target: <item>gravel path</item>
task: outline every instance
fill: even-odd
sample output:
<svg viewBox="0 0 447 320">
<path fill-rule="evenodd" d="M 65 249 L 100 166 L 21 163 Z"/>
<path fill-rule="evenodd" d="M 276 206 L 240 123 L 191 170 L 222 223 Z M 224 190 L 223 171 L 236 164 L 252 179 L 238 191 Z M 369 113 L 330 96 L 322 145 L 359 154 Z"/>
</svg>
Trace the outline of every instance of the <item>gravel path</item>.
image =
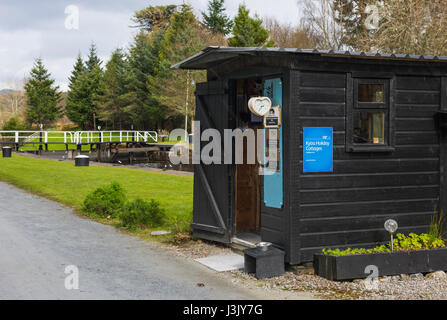
<svg viewBox="0 0 447 320">
<path fill-rule="evenodd" d="M 234 282 L 247 287 L 257 287 L 270 292 L 304 293 L 322 299 L 355 300 L 447 300 L 447 276 L 443 279 L 432 279 L 421 275 L 412 279 L 407 275 L 388 277 L 382 277 L 370 286 L 364 281 L 355 281 L 341 282 L 329 281 L 318 276 L 313 275 L 309 269 L 302 271 L 297 271 L 294 267 L 294 271 L 288 271 L 283 276 L 270 279 L 257 280 L 253 275 L 249 275 L 240 270 L 230 272 Z M 176 253 L 177 255 L 190 260 L 205 257 L 211 255 L 230 253 L 232 250 L 224 246 L 202 241 L 193 242 L 181 247 L 176 247 L 172 246 L 168 249 Z"/>
<path fill-rule="evenodd" d="M 240 300 L 283 298 L 256 288 L 252 289 L 235 285 L 231 276 L 227 274 L 218 274 L 197 263 L 179 257 L 150 242 L 141 240 L 123 233 L 112 227 L 76 216 L 70 209 L 51 201 L 29 194 L 4 183 L 0 183 L 0 299 L 196 299 L 200 300 L 213 299 L 233 299 Z M 79 290 L 67 290 L 64 285 L 66 280 L 65 267 L 75 265 L 79 270 Z"/>
<path fill-rule="evenodd" d="M 265 280 L 261 280 L 262 287 L 290 291 L 314 293 L 316 297 L 323 299 L 356 300 L 447 300 L 447 279 L 432 279 L 422 276 L 416 279 L 411 279 L 405 274 L 403 280 L 401 276 L 393 277 L 383 277 L 370 284 L 364 281 L 344 282 L 339 282 L 329 281 L 321 277 L 310 274 L 302 274 L 298 275 L 292 272 L 288 272 L 283 276 Z M 233 276 L 250 281 L 255 281 L 254 277 L 239 271 L 235 271 Z"/>
</svg>

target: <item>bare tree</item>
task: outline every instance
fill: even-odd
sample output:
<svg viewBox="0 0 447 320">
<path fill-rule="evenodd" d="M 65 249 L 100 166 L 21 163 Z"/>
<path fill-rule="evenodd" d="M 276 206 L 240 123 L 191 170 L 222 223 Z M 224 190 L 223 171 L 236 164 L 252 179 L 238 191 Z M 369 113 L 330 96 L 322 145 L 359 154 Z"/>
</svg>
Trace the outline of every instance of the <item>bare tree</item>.
<svg viewBox="0 0 447 320">
<path fill-rule="evenodd" d="M 293 26 L 292 24 L 288 23 L 281 23 L 274 18 L 267 17 L 262 20 L 264 20 L 264 24 L 270 35 L 270 39 L 275 42 L 276 46 L 284 48 L 314 48 L 318 41 L 317 37 L 311 32 L 310 28 L 306 26 L 302 23 L 297 26 Z"/>
<path fill-rule="evenodd" d="M 8 89 L 11 91 L 1 94 L 0 95 L 0 124 L 3 125 L 9 118 L 14 117 L 22 117 L 26 106 L 26 102 L 25 95 L 23 88 L 25 80 L 19 80 L 15 79 L 8 82 Z"/>
<path fill-rule="evenodd" d="M 12 91 L 6 95 L 6 98 L 9 103 L 9 105 L 11 112 L 12 116 L 16 116 L 18 115 L 20 111 L 25 106 L 25 102 L 24 83 L 25 83 L 23 79 L 23 81 L 17 80 L 11 80 L 8 85 L 9 87 Z"/>
<path fill-rule="evenodd" d="M 304 15 L 302 22 L 315 37 L 318 40 L 315 46 L 318 49 L 325 49 L 340 50 L 345 47 L 343 43 L 344 33 L 342 23 L 342 17 L 337 17 L 334 5 L 332 0 L 298 0 L 298 5 L 302 8 Z"/>
<path fill-rule="evenodd" d="M 359 39 L 360 45 L 364 48 L 373 51 L 396 53 L 435 55 L 447 55 L 447 9 L 444 0 L 389 0 L 380 4 L 379 11 L 380 21 L 376 31 L 365 35 Z"/>
<path fill-rule="evenodd" d="M 360 51 L 436 55 L 447 55 L 447 7 L 444 0 L 393 0 L 379 1 L 369 0 L 298 0 L 299 4 L 303 9 L 305 23 L 313 33 L 318 35 L 320 41 L 316 47 L 322 49 L 343 49 Z"/>
</svg>

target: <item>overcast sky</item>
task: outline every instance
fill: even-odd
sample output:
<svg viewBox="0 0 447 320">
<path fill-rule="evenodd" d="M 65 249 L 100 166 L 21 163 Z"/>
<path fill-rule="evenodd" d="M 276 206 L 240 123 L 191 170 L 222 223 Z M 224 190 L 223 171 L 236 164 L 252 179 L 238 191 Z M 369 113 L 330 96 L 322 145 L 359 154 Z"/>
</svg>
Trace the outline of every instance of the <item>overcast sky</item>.
<svg viewBox="0 0 447 320">
<path fill-rule="evenodd" d="M 111 51 L 118 47 L 126 48 L 136 31 L 130 19 L 134 11 L 152 5 L 182 4 L 182 0 L 59 0 L 0 0 L 0 89 L 12 88 L 27 76 L 36 58 L 41 57 L 62 90 L 67 90 L 67 79 L 72 69 L 76 57 L 79 51 L 85 56 L 92 41 L 97 45 L 98 53 L 103 60 L 107 60 Z M 226 0 L 228 14 L 233 17 L 237 12 L 238 5 L 243 2 L 250 8 L 252 13 L 258 13 L 261 17 L 268 16 L 273 16 L 282 21 L 296 23 L 299 18 L 299 11 L 295 0 Z M 190 0 L 189 2 L 194 8 L 198 16 L 206 8 L 207 0 Z M 71 6 L 76 6 L 79 11 L 79 28 L 72 24 L 69 18 L 74 11 L 70 11 Z M 65 28 L 67 22 L 71 25 L 72 29 Z"/>
</svg>

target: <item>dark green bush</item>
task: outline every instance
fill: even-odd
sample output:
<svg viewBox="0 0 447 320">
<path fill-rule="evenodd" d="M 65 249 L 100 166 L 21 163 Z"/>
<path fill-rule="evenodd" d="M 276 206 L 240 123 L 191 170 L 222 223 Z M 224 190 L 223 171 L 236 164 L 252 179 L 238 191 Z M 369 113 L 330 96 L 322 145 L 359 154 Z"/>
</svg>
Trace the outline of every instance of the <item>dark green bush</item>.
<svg viewBox="0 0 447 320">
<path fill-rule="evenodd" d="M 124 207 L 120 215 L 121 220 L 124 227 L 131 228 L 158 227 L 162 225 L 165 219 L 165 212 L 163 208 L 161 208 L 159 202 L 152 199 L 148 202 L 141 199 L 137 199 L 127 203 Z"/>
<path fill-rule="evenodd" d="M 126 197 L 124 189 L 117 183 L 115 182 L 111 184 L 103 186 L 98 188 L 87 196 L 84 201 L 82 210 L 86 213 L 94 216 L 105 217 L 111 216 L 112 217 L 117 216 L 122 210 L 125 205 L 126 201 Z"/>
<path fill-rule="evenodd" d="M 26 130 L 27 128 L 26 124 L 25 124 L 17 117 L 11 117 L 8 121 L 7 120 L 3 126 L 2 130 L 9 131 Z"/>
</svg>

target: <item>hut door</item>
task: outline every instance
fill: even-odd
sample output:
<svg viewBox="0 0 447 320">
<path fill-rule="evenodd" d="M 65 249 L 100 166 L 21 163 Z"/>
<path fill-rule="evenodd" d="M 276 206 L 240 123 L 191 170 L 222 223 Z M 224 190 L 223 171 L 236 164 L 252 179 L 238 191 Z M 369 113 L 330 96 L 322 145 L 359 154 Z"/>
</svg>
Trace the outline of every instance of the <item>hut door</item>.
<svg viewBox="0 0 447 320">
<path fill-rule="evenodd" d="M 227 243 L 230 242 L 229 224 L 230 214 L 230 165 L 225 165 L 223 159 L 224 154 L 222 151 L 222 164 L 216 164 L 206 165 L 202 163 L 195 165 L 194 173 L 194 204 L 193 222 L 192 226 L 194 235 L 205 239 Z M 209 81 L 209 82 L 197 84 L 196 91 L 196 121 L 200 121 L 200 137 L 206 129 L 217 129 L 223 138 L 224 129 L 229 128 L 229 100 L 227 83 L 220 81 Z M 208 142 L 201 142 L 203 148 Z"/>
<path fill-rule="evenodd" d="M 236 165 L 236 201 L 235 228 L 236 233 L 253 233 L 258 234 L 260 230 L 261 204 L 259 166 L 258 164 L 247 164 L 247 144 L 245 140 L 244 147 L 244 164 L 240 164 Z M 253 126 L 248 126 L 254 130 L 261 130 L 261 127 Z M 257 145 L 257 142 L 255 142 L 255 149 Z M 254 154 L 258 154 L 256 150 Z"/>
</svg>

